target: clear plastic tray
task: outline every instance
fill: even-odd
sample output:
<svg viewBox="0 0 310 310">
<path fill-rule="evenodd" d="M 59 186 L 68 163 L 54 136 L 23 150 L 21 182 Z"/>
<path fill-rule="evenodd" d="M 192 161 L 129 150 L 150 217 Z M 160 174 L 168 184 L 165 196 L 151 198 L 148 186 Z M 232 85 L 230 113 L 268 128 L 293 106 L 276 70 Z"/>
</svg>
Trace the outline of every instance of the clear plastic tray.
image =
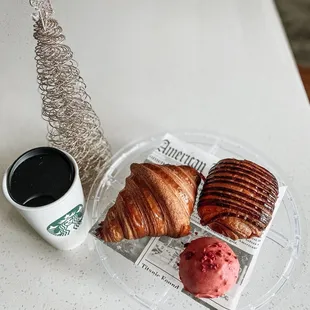
<svg viewBox="0 0 310 310">
<path fill-rule="evenodd" d="M 253 273 L 250 282 L 244 290 L 239 303 L 238 309 L 263 309 L 265 305 L 273 299 L 273 303 L 277 303 L 289 288 L 287 282 L 296 283 L 300 264 L 300 257 L 302 245 L 302 234 L 298 207 L 288 187 L 284 198 L 261 250 Z M 102 242 L 95 240 L 96 248 L 102 262 L 103 267 L 121 288 L 147 308 L 154 309 L 205 309 L 205 308 L 181 293 L 153 277 L 140 267 L 136 266 L 131 262 L 109 248 Z M 92 211 L 93 224 L 101 216 L 107 212 L 107 207 L 115 198 L 124 185 L 125 178 L 130 174 L 129 167 L 131 163 L 143 162 L 154 149 L 159 146 L 163 135 L 158 135 L 126 146 L 113 157 L 111 165 L 107 171 L 100 174 L 94 183 L 88 200 L 88 210 Z M 281 183 L 285 184 L 283 177 L 272 163 L 252 148 L 218 135 L 202 133 L 172 133 L 178 138 L 193 144 L 220 158 L 232 157 L 249 159 L 266 167 L 277 176 Z"/>
</svg>

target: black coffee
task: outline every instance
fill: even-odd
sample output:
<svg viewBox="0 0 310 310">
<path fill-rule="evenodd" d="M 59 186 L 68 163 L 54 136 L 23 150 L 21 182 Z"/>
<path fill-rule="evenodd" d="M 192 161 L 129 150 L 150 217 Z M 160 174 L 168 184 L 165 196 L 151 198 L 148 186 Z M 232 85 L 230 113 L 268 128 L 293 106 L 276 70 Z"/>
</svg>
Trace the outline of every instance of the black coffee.
<svg viewBox="0 0 310 310">
<path fill-rule="evenodd" d="M 8 191 L 12 199 L 19 204 L 31 207 L 37 207 L 49 204 L 59 199 L 68 191 L 72 184 L 74 179 L 75 173 L 74 165 L 64 153 L 54 148 L 48 147 L 41 147 L 29 151 L 24 154 L 15 161 L 8 172 Z"/>
</svg>

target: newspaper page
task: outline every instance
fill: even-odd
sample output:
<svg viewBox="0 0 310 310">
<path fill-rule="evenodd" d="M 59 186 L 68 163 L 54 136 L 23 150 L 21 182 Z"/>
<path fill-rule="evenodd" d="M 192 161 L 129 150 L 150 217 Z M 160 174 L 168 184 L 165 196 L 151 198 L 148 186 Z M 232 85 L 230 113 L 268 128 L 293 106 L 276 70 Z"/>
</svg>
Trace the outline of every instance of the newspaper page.
<svg viewBox="0 0 310 310">
<path fill-rule="evenodd" d="M 172 287 L 181 291 L 197 302 L 203 305 L 208 309 L 212 310 L 216 309 L 221 310 L 232 310 L 236 309 L 242 290 L 248 282 L 260 250 L 261 246 L 270 227 L 271 222 L 261 238 L 244 239 L 235 241 L 213 231 L 207 226 L 201 226 L 199 217 L 196 206 L 191 218 L 191 234 L 181 238 L 171 238 L 166 236 L 147 238 L 141 245 L 141 249 L 139 257 L 134 258 L 121 250 L 121 248 L 111 244 L 106 244 L 110 247 L 132 261 L 143 269 Z M 197 298 L 185 291 L 179 278 L 178 265 L 180 253 L 184 250 L 184 245 L 202 236 L 212 236 L 227 242 L 239 259 L 240 267 L 239 276 L 236 284 L 231 290 L 221 297 L 210 299 Z M 166 134 L 163 138 L 161 145 L 149 155 L 146 161 L 161 164 L 190 165 L 206 176 L 210 168 L 221 159 L 193 145 L 180 140 L 170 134 Z M 286 187 L 280 187 L 279 194 L 275 209 L 275 214 L 279 206 L 286 191 Z M 197 195 L 198 198 L 203 184 L 201 183 Z"/>
</svg>

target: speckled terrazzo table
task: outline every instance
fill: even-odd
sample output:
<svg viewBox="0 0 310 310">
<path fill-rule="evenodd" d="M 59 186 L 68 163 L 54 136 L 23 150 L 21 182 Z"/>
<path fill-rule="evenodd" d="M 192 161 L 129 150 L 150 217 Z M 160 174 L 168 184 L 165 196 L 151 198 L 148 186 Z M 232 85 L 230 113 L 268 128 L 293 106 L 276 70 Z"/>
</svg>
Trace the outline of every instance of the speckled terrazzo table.
<svg viewBox="0 0 310 310">
<path fill-rule="evenodd" d="M 67 41 L 74 51 L 93 101 L 93 105 L 101 119 L 114 151 L 130 141 L 149 134 L 186 128 L 202 131 L 214 130 L 224 134 L 229 134 L 255 146 L 279 165 L 294 184 L 304 209 L 305 217 L 310 221 L 310 146 L 309 142 L 310 122 L 310 111 L 306 96 L 272 1 L 176 0 L 164 0 L 66 1 L 54 0 L 57 16 L 67 35 Z M 102 269 L 96 253 L 92 248 L 91 239 L 79 248 L 69 252 L 56 251 L 42 240 L 9 205 L 1 194 L 0 199 L 0 309 L 67 309 L 141 309 L 117 287 Z M 32 147 L 45 144 L 46 127 L 40 116 L 40 99 L 37 91 L 32 32 L 31 10 L 25 0 L 1 0 L 0 5 L 0 108 L 0 169 L 3 174 L 8 165 L 22 152 Z M 291 295 L 284 298 L 281 305 L 269 304 L 269 309 L 310 309 L 308 260 L 303 265 L 307 271 Z"/>
</svg>

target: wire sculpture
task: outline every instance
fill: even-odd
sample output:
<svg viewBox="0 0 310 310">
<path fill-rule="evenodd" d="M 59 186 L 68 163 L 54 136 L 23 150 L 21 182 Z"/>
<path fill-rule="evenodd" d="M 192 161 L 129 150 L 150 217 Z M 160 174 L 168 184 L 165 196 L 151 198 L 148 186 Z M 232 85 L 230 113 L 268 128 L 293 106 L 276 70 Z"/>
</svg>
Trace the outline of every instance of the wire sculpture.
<svg viewBox="0 0 310 310">
<path fill-rule="evenodd" d="M 70 47 L 64 44 L 65 37 L 57 21 L 46 14 L 42 14 L 42 5 L 40 5 L 34 27 L 34 37 L 37 41 L 35 52 L 35 57 L 37 68 L 37 78 L 42 99 L 42 116 L 48 123 L 48 130 L 47 139 L 50 145 L 64 150 L 71 154 L 77 161 L 80 171 L 80 175 L 85 195 L 88 195 L 91 186 L 98 173 L 102 170 L 109 161 L 111 157 L 111 152 L 110 147 L 106 139 L 98 117 L 92 108 L 90 101 L 90 97 L 86 91 L 86 86 L 75 61 Z"/>
</svg>

